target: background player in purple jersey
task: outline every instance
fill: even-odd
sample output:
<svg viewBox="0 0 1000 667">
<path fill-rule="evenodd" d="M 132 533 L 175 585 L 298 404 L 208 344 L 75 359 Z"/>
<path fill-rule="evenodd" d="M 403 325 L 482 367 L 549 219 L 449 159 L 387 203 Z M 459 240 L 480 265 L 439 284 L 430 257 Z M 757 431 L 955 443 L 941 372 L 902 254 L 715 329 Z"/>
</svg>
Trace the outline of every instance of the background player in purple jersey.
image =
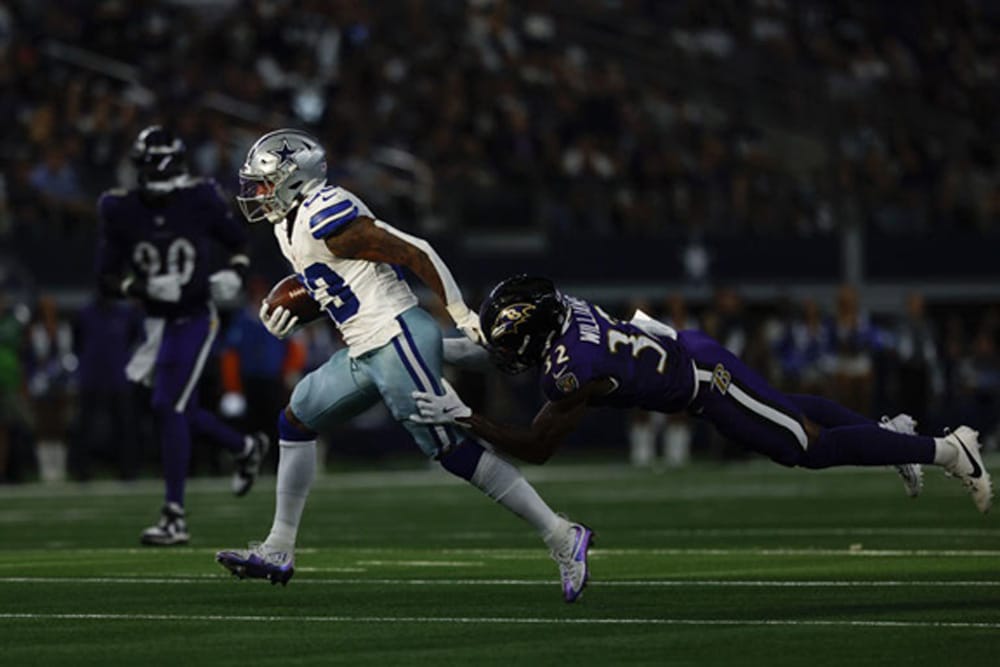
<svg viewBox="0 0 1000 667">
<path fill-rule="evenodd" d="M 781 464 L 816 469 L 844 465 L 899 465 L 923 463 L 939 465 L 965 485 L 980 512 L 989 511 L 992 497 L 991 480 L 981 458 L 977 431 L 963 425 L 941 439 L 901 432 L 913 423 L 902 414 L 892 429 L 826 399 L 808 395 L 787 395 L 778 391 L 715 340 L 697 330 L 676 331 L 639 313 L 630 321 L 617 320 L 592 303 L 557 292 L 551 280 L 519 275 L 496 285 L 480 310 L 481 325 L 495 362 L 503 371 L 516 372 L 541 365 L 541 387 L 548 400 L 528 427 L 502 426 L 470 410 L 449 387 L 444 397 L 425 393 L 414 394 L 421 414 L 410 417 L 420 423 L 460 424 L 515 456 L 529 462 L 544 463 L 577 425 L 589 406 L 634 407 L 668 413 L 685 411 L 711 422 L 724 436 Z"/>
<path fill-rule="evenodd" d="M 142 532 L 142 544 L 167 545 L 188 543 L 189 537 L 184 516 L 184 487 L 190 459 L 192 429 L 211 437 L 236 457 L 232 488 L 241 497 L 251 488 L 270 442 L 264 434 L 243 435 L 231 429 L 212 414 L 198 407 L 197 386 L 220 323 L 212 299 L 223 301 L 237 296 L 249 258 L 244 254 L 245 234 L 213 180 L 192 178 L 186 168 L 184 143 L 170 132 L 156 125 L 144 129 L 135 141 L 130 155 L 138 173 L 138 188 L 127 190 L 110 190 L 102 195 L 97 204 L 102 225 L 98 250 L 99 288 L 107 295 L 137 298 L 144 306 L 146 339 L 129 361 L 126 371 L 129 380 L 151 386 L 152 408 L 161 443 L 166 491 L 160 521 Z M 224 264 L 213 259 L 217 244 L 227 252 Z"/>
</svg>

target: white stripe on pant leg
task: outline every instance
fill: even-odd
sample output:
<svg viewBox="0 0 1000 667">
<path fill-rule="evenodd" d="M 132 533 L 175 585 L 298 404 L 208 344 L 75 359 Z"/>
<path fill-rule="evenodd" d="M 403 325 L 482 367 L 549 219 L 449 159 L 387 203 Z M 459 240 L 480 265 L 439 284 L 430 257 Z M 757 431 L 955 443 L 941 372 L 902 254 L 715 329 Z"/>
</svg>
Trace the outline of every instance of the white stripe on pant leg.
<svg viewBox="0 0 1000 667">
<path fill-rule="evenodd" d="M 177 413 L 183 413 L 186 409 L 186 405 L 202 373 L 208 356 L 218 332 L 219 324 L 217 315 L 217 311 L 213 303 L 209 302 L 210 318 L 208 335 L 205 340 L 197 358 L 193 371 L 180 397 L 176 403 L 174 408 Z"/>
<path fill-rule="evenodd" d="M 151 386 L 155 367 L 155 363 L 159 348 L 162 342 L 163 332 L 166 321 L 162 318 L 145 318 L 143 324 L 145 335 L 145 340 L 135 351 L 126 366 L 125 373 L 128 380 L 141 384 L 147 387 Z"/>
<path fill-rule="evenodd" d="M 808 439 L 801 425 L 798 421 L 750 396 L 737 385 L 731 382 L 727 390 L 727 394 L 731 395 L 734 399 L 753 412 L 791 431 L 803 449 L 806 450 L 808 446 Z M 714 377 L 713 372 L 701 369 L 696 369 L 697 381 L 711 384 Z"/>
<path fill-rule="evenodd" d="M 402 334 L 396 337 L 399 342 L 399 347 L 408 361 L 414 375 L 416 375 L 419 381 L 423 386 L 418 388 L 422 391 L 429 391 L 434 394 L 434 384 L 424 371 L 417 357 L 418 352 L 411 347 L 406 335 Z M 442 425 L 436 425 L 432 427 L 445 447 L 452 446 L 458 444 L 451 442 L 446 430 Z"/>
<path fill-rule="evenodd" d="M 737 401 L 755 413 L 789 430 L 796 438 L 803 450 L 808 448 L 808 439 L 802 426 L 798 421 L 750 396 L 735 384 L 731 382 L 727 392 Z"/>
</svg>

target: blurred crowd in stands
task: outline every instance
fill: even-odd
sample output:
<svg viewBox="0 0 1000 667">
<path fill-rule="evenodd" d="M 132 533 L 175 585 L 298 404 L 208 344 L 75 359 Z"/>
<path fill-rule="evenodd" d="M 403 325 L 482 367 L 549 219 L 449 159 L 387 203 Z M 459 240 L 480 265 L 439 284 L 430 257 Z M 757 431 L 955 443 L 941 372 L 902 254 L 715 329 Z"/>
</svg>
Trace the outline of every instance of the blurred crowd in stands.
<svg viewBox="0 0 1000 667">
<path fill-rule="evenodd" d="M 616 314 L 627 318 L 638 307 L 677 328 L 700 328 L 710 333 L 783 390 L 828 396 L 870 417 L 906 411 L 918 420 L 923 432 L 934 433 L 963 422 L 981 429 L 988 448 L 996 448 L 1000 415 L 1000 308 L 964 310 L 950 307 L 932 316 L 921 294 L 911 293 L 903 317 L 871 316 L 854 288 L 844 285 L 833 303 L 800 302 L 748 308 L 737 289 L 719 288 L 708 303 L 688 304 L 678 295 L 665 295 L 662 303 L 608 304 Z M 32 318 L 24 311 L 0 305 L 0 480 L 69 475 L 79 479 L 110 474 L 129 479 L 157 464 L 156 448 L 138 388 L 126 382 L 123 371 L 130 348 L 141 339 L 139 313 L 129 303 L 97 300 L 75 313 L 60 313 L 52 302 L 43 300 Z M 225 310 L 223 328 L 207 371 L 200 400 L 245 430 L 274 430 L 274 419 L 298 377 L 324 362 L 341 344 L 331 324 L 324 322 L 307 327 L 285 342 L 268 335 L 256 316 L 257 304 L 270 285 L 255 277 L 250 283 L 244 306 Z M 737 452 L 706 430 L 692 440 L 691 426 L 661 434 L 664 419 L 601 411 L 577 440 L 580 447 L 611 448 L 628 441 L 647 453 L 632 454 L 636 464 L 682 465 L 689 457 L 721 458 Z M 465 400 L 498 418 L 521 422 L 530 418 L 542 400 L 532 373 L 514 377 L 448 370 Z M 419 458 L 404 432 L 381 407 L 326 436 L 338 460 L 402 455 Z M 226 458 L 204 444 L 193 466 L 200 472 L 221 473 Z M 652 454 L 661 439 L 682 438 L 682 452 Z M 452 325 L 442 310 L 438 317 L 446 329 Z"/>
<path fill-rule="evenodd" d="M 32 477 L 40 467 L 87 479 L 99 465 L 129 479 L 156 460 L 147 417 L 120 370 L 140 327 L 130 304 L 94 301 L 82 309 L 62 310 L 52 299 L 32 298 L 30 308 L 15 297 L 28 279 L 45 291 L 45 266 L 30 266 L 28 278 L 7 272 L 2 256 L 16 256 L 19 241 L 55 240 L 91 251 L 99 192 L 134 180 L 126 150 L 141 128 L 154 121 L 168 124 L 187 142 L 193 172 L 213 176 L 231 191 L 246 149 L 260 132 L 282 126 L 299 126 L 317 135 L 329 149 L 331 179 L 359 193 L 379 215 L 402 227 L 426 234 L 480 230 L 581 237 L 832 237 L 851 227 L 914 237 L 935 230 L 993 236 L 1000 234 L 1000 4 L 985 0 L 893 1 L 775 0 L 388 0 L 229 0 L 128 2 L 124 0 L 0 0 L 0 116 L 7 119 L 0 150 L 0 480 Z M 926 303 L 914 292 L 905 312 L 867 316 L 863 296 L 846 286 L 835 301 L 744 305 L 737 285 L 700 304 L 665 295 L 662 303 L 618 304 L 623 315 L 636 304 L 676 326 L 706 329 L 784 389 L 826 394 L 870 415 L 907 410 L 932 429 L 964 422 L 995 434 L 1000 388 L 1000 310 Z M 271 417 L 294 381 L 340 343 L 327 326 L 313 325 L 288 344 L 261 336 L 251 300 L 269 283 L 264 278 L 250 286 L 250 312 L 231 308 L 203 400 L 236 421 Z M 536 406 L 533 378 L 455 377 L 463 394 L 494 412 L 522 418 Z M 384 454 L 405 438 L 384 414 L 372 413 L 331 445 Z M 643 440 L 637 462 L 648 462 L 652 428 L 602 415 L 604 427 L 586 430 L 603 443 Z M 211 471 L 219 462 L 209 453 L 194 464 Z M 721 451 L 695 438 L 694 451 Z"/>
<path fill-rule="evenodd" d="M 916 233 L 937 227 L 996 233 L 1000 227 L 1000 177 L 996 153 L 1000 131 L 1000 5 L 986 0 L 899 2 L 858 0 L 583 0 L 579 2 L 487 0 L 397 0 L 371 3 L 352 0 L 65 1 L 1 0 L 0 5 L 0 114 L 14 122 L 1 137 L 4 204 L 0 235 L 89 230 L 96 193 L 129 176 L 121 158 L 137 131 L 152 120 L 166 121 L 193 146 L 195 170 L 231 184 L 246 147 L 260 130 L 291 124 L 315 132 L 329 148 L 333 178 L 358 188 L 383 217 L 420 228 L 530 228 L 557 234 L 828 234 L 846 225 L 869 225 L 893 233 Z"/>
</svg>

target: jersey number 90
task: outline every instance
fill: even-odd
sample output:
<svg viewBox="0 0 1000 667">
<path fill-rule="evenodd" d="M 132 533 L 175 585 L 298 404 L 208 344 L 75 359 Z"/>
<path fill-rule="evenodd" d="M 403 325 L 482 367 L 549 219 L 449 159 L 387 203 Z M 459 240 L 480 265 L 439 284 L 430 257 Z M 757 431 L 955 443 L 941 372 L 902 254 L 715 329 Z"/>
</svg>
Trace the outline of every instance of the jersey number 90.
<svg viewBox="0 0 1000 667">
<path fill-rule="evenodd" d="M 133 250 L 133 261 L 144 273 L 148 277 L 164 274 L 180 276 L 180 285 L 186 285 L 192 278 L 197 260 L 197 252 L 195 246 L 187 239 L 182 236 L 173 240 L 166 249 L 163 257 L 157 247 L 150 243 L 145 241 L 136 244 Z"/>
</svg>

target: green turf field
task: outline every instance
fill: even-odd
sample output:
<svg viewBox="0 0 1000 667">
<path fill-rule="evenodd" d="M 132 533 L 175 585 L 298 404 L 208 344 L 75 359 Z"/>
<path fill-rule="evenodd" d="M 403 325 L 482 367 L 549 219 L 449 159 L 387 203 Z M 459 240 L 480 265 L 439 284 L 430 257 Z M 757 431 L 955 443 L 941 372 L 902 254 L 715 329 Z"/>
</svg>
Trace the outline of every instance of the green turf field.
<svg viewBox="0 0 1000 667">
<path fill-rule="evenodd" d="M 0 487 L 0 665 L 134 665 L 172 664 L 517 665 L 996 665 L 1000 659 L 1000 515 L 980 516 L 958 483 L 930 469 L 924 497 L 910 501 L 891 470 L 798 472 L 758 462 L 721 467 L 704 465 L 662 474 L 598 465 L 528 468 L 528 476 L 556 508 L 592 525 L 599 537 L 592 555 L 592 582 L 579 604 L 562 603 L 555 567 L 530 529 L 472 490 L 437 471 L 327 474 L 315 485 L 300 537 L 296 576 L 286 588 L 233 579 L 212 561 L 215 550 L 263 538 L 271 522 L 273 478 L 267 478 L 244 500 L 227 496 L 227 480 L 196 479 L 189 488 L 190 548 L 139 548 L 138 533 L 157 516 L 159 483 Z"/>
</svg>

